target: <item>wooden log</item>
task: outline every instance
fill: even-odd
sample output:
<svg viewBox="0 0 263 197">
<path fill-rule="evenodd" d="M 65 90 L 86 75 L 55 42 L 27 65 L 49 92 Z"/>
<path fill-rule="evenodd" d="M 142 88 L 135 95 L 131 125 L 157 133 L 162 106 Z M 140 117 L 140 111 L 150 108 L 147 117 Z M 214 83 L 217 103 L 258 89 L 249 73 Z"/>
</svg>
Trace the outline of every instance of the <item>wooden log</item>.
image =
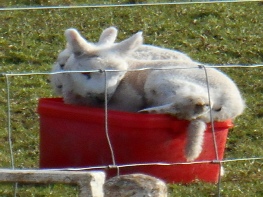
<svg viewBox="0 0 263 197">
<path fill-rule="evenodd" d="M 0 169 L 0 182 L 8 182 L 31 183 L 46 183 L 44 184 L 54 183 L 75 184 L 79 186 L 80 190 L 79 197 L 103 197 L 103 185 L 105 181 L 105 173 L 100 171 L 91 171 L 87 172 L 83 171 L 65 171 L 43 170 L 20 170 Z"/>
</svg>

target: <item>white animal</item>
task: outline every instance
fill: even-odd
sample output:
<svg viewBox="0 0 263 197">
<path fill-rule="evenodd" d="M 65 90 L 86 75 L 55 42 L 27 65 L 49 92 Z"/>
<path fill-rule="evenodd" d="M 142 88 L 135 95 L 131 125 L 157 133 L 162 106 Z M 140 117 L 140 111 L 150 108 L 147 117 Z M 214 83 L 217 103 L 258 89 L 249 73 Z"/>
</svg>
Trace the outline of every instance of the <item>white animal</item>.
<svg viewBox="0 0 263 197">
<path fill-rule="evenodd" d="M 221 72 L 211 67 L 200 67 L 200 64 L 192 61 L 170 60 L 138 60 L 130 57 L 130 54 L 142 45 L 142 36 L 140 32 L 127 39 L 117 44 L 100 47 L 87 42 L 75 29 L 68 29 L 65 34 L 73 53 L 65 65 L 65 70 L 82 71 L 98 70 L 103 72 L 88 73 L 88 75 L 81 73 L 71 73 L 67 79 L 67 86 L 75 97 L 64 97 L 65 101 L 69 103 L 88 104 L 95 102 L 99 103 L 104 102 L 106 88 L 107 97 L 109 101 L 109 108 L 130 111 L 135 111 L 159 113 L 168 113 L 182 119 L 190 120 L 186 149 L 186 160 L 191 161 L 196 159 L 202 150 L 203 138 L 204 132 L 206 128 L 206 122 L 215 121 L 222 121 L 234 118 L 242 113 L 244 108 L 244 102 L 236 85 L 231 79 Z M 151 69 L 140 71 L 126 72 L 127 69 L 145 68 L 146 67 Z M 162 68 L 164 70 L 153 70 L 152 68 Z M 210 94 L 207 92 L 209 87 Z M 115 70 L 121 70 L 119 73 Z"/>
<path fill-rule="evenodd" d="M 172 50 L 164 48 L 151 45 L 141 45 L 139 48 L 130 54 L 133 58 L 137 59 L 146 60 L 151 60 L 172 59 L 179 60 L 192 61 L 192 59 L 188 56 L 180 51 Z M 72 53 L 71 49 L 69 48 L 68 43 L 66 47 L 62 52 L 59 53 L 57 60 L 53 66 L 51 71 L 54 72 L 63 72 L 64 70 L 64 66 L 66 62 Z M 98 43 L 95 43 L 98 45 L 113 44 L 116 39 L 118 30 L 114 27 L 109 27 L 104 30 L 101 35 Z M 56 95 L 62 96 L 62 80 L 61 78 L 65 75 L 61 74 L 52 74 L 50 78 L 51 84 L 52 87 Z"/>
<path fill-rule="evenodd" d="M 67 61 L 72 53 L 72 51 L 69 45 L 67 44 L 65 49 L 61 52 L 59 54 L 55 63 L 52 68 L 51 72 L 62 72 L 64 71 L 64 67 Z M 98 46 L 106 45 L 109 44 L 113 44 L 116 39 L 117 35 L 117 29 L 113 27 L 108 27 L 110 28 L 105 29 L 100 36 L 98 43 L 95 44 Z M 62 95 L 62 88 L 63 87 L 62 80 L 62 76 L 63 78 L 64 74 L 52 74 L 50 77 L 50 79 L 51 85 L 56 95 Z"/>
<path fill-rule="evenodd" d="M 142 43 L 142 38 L 140 32 L 129 38 L 117 44 L 96 45 L 88 42 L 74 29 L 68 29 L 65 33 L 67 41 L 72 49 L 72 54 L 65 65 L 64 70 L 67 71 L 78 71 L 80 72 L 66 73 L 63 79 L 63 89 L 62 93 L 64 98 L 65 103 L 76 104 L 85 104 L 99 106 L 104 102 L 104 93 L 106 88 L 109 100 L 114 93 L 119 83 L 124 76 L 128 67 L 128 65 L 123 58 L 117 59 L 120 56 L 115 57 L 115 53 L 118 54 L 122 53 L 123 55 L 131 51 Z M 111 59 L 104 58 L 104 54 L 111 55 Z M 111 72 L 102 72 L 106 68 Z M 122 70 L 121 72 L 117 72 L 114 70 Z"/>
</svg>

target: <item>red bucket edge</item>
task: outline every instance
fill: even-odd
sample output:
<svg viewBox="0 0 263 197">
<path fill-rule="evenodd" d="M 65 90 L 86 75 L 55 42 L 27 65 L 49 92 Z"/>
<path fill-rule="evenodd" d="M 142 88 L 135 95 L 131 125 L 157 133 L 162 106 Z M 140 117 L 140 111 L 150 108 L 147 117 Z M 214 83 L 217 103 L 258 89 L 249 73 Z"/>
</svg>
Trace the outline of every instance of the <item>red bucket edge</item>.
<svg viewBox="0 0 263 197">
<path fill-rule="evenodd" d="M 99 122 L 100 123 L 105 120 L 105 112 L 104 108 L 100 108 L 88 106 L 66 104 L 63 102 L 63 98 L 40 98 L 37 109 L 37 113 L 40 115 L 46 115 L 54 117 L 58 117 L 66 119 L 82 121 L 82 120 L 87 121 Z M 123 121 L 138 122 L 138 123 L 132 126 L 140 125 L 138 126 L 143 127 L 145 124 L 145 127 L 149 127 L 149 121 L 152 127 L 170 127 L 166 125 L 169 123 L 174 124 L 174 122 L 178 123 L 178 126 L 184 126 L 189 124 L 189 121 L 185 120 L 180 120 L 172 116 L 164 114 L 150 114 L 140 113 L 128 112 L 113 110 L 108 110 L 108 114 L 109 118 L 111 124 L 117 125 L 121 122 L 119 122 L 120 117 Z M 215 128 L 228 129 L 234 127 L 233 121 L 231 119 L 220 122 L 207 123 L 207 130 L 211 130 L 212 126 Z M 87 115 L 91 115 L 92 119 Z M 165 124 L 159 124 L 163 122 Z"/>
</svg>

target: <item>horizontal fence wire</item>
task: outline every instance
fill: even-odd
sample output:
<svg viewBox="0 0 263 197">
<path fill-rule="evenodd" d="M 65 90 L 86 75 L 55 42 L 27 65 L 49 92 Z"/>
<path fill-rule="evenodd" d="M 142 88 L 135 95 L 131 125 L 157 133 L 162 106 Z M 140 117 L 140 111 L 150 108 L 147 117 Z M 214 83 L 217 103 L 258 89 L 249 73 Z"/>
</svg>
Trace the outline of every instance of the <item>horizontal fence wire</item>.
<svg viewBox="0 0 263 197">
<path fill-rule="evenodd" d="M 199 0 L 195 1 L 191 1 L 185 2 L 181 1 L 173 2 L 147 3 L 127 4 L 105 4 L 107 5 L 102 4 L 98 4 L 80 5 L 58 6 L 37 6 L 17 7 L 10 7 L 0 8 L 0 11 L 9 11 L 28 10 L 34 10 L 53 9 L 70 9 L 89 8 L 101 8 L 120 7 L 132 7 L 151 6 L 155 6 L 170 5 L 174 5 L 193 4 L 202 4 L 221 3 L 231 3 L 250 2 L 259 2 L 262 0 L 214 0 L 202 1 Z"/>
<path fill-rule="evenodd" d="M 110 165 L 94 166 L 90 166 L 77 168 L 49 168 L 49 170 L 60 170 L 77 171 L 88 170 L 105 169 L 124 168 L 128 167 L 147 166 L 165 166 L 184 165 L 203 164 L 216 164 L 232 162 L 249 161 L 263 160 L 263 155 L 262 157 L 244 158 L 231 159 L 215 160 L 207 160 L 188 162 L 176 162 L 172 163 L 168 162 L 156 162 L 138 163 L 122 164 Z"/>
<path fill-rule="evenodd" d="M 124 70 L 116 70 L 112 69 L 110 70 L 106 69 L 104 70 L 100 69 L 96 70 L 88 70 L 68 71 L 56 71 L 52 72 L 48 71 L 38 72 L 21 72 L 17 73 L 13 72 L 6 72 L 0 73 L 0 77 L 11 76 L 18 76 L 37 75 L 51 75 L 67 73 L 85 73 L 100 72 L 98 73 L 105 72 L 121 72 L 125 71 L 129 72 L 134 71 L 155 70 L 163 70 L 182 69 L 193 69 L 193 68 L 197 69 L 200 67 L 194 67 L 188 66 L 187 68 L 185 67 L 174 66 L 176 67 L 172 67 L 152 68 L 149 67 L 145 68 L 128 69 Z M 243 65 L 208 65 L 210 66 L 200 64 L 199 66 L 201 66 L 207 68 L 258 68 L 263 67 L 263 64 Z"/>
</svg>

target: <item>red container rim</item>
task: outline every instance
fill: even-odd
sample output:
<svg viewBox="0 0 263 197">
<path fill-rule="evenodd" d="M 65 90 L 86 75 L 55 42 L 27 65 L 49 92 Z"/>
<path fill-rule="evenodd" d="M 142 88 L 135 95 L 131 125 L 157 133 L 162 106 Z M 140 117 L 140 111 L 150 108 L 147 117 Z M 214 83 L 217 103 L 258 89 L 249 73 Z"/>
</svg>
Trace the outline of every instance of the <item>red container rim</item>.
<svg viewBox="0 0 263 197">
<path fill-rule="evenodd" d="M 98 108 L 87 106 L 73 105 L 64 103 L 62 98 L 40 98 L 37 111 L 41 115 L 47 115 L 50 117 L 55 117 L 62 118 L 68 120 L 82 121 L 98 123 L 105 121 L 106 112 L 104 108 Z M 144 127 L 149 128 L 149 127 L 156 128 L 165 128 L 170 127 L 171 124 L 176 124 L 177 127 L 184 127 L 188 125 L 189 121 L 183 120 L 179 120 L 172 116 L 164 114 L 153 114 L 137 113 L 127 112 L 112 110 L 108 110 L 107 115 L 108 120 L 108 124 L 115 125 L 123 125 L 135 128 L 137 127 L 142 128 Z M 229 128 L 233 127 L 232 120 L 227 120 L 223 122 L 214 122 L 214 128 Z M 211 122 L 206 126 L 211 129 Z"/>
</svg>

